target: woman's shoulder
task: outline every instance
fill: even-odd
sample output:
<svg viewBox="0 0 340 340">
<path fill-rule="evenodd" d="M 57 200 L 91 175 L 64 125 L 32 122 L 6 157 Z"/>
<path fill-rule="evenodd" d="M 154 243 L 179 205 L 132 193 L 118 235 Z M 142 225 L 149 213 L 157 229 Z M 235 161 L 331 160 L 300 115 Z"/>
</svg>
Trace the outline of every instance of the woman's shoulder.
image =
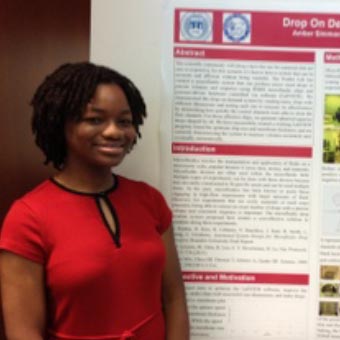
<svg viewBox="0 0 340 340">
<path fill-rule="evenodd" d="M 119 175 L 115 175 L 117 179 L 117 187 L 121 189 L 122 191 L 138 193 L 140 195 L 147 195 L 145 196 L 153 195 L 157 194 L 155 195 L 161 194 L 159 190 L 153 186 L 144 181 L 140 180 L 133 179 Z"/>
<path fill-rule="evenodd" d="M 141 207 L 147 210 L 157 221 L 157 231 L 161 234 L 168 228 L 171 223 L 172 217 L 172 213 L 169 206 L 166 201 L 165 197 L 163 195 L 159 190 L 147 183 L 142 181 L 135 180 L 121 176 L 117 176 L 118 190 L 121 194 L 120 199 L 124 194 L 124 202 L 131 202 L 131 206 L 134 206 L 135 210 L 137 206 Z"/>
<path fill-rule="evenodd" d="M 45 229 L 46 215 L 46 209 L 50 187 L 49 181 L 44 181 L 15 201 L 13 203 L 6 215 L 1 227 L 0 248 L 13 252 L 35 262 L 43 264 L 45 260 L 45 254 L 44 252 L 46 227 Z"/>
<path fill-rule="evenodd" d="M 143 204 L 154 207 L 165 206 L 168 210 L 168 205 L 164 196 L 160 190 L 149 184 L 143 181 L 128 178 L 121 176 L 117 176 L 117 180 L 118 184 L 117 187 L 119 193 L 127 199 L 133 198 L 137 200 Z"/>
<path fill-rule="evenodd" d="M 49 198 L 58 191 L 55 190 L 55 186 L 50 179 L 47 179 L 42 182 L 30 190 L 19 198 L 18 201 L 21 201 L 29 203 L 30 202 L 35 202 L 33 201 Z"/>
<path fill-rule="evenodd" d="M 35 212 L 44 211 L 50 202 L 52 202 L 55 195 L 58 191 L 56 191 L 52 182 L 48 179 L 42 182 L 35 187 L 30 190 L 14 201 L 9 211 L 30 211 Z"/>
</svg>

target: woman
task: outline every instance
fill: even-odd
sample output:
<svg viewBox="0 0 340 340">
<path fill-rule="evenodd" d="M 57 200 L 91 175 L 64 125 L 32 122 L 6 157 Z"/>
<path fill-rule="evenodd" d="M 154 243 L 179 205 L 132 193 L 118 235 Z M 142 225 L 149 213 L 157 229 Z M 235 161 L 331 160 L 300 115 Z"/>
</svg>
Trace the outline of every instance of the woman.
<svg viewBox="0 0 340 340">
<path fill-rule="evenodd" d="M 145 105 L 139 91 L 131 81 L 116 71 L 89 63 L 64 64 L 44 80 L 32 99 L 33 113 L 32 125 L 37 144 L 46 156 L 46 163 L 52 162 L 58 173 L 15 202 L 7 215 L 2 230 L 0 243 L 1 253 L 1 287 L 6 334 L 8 340 L 75 339 L 99 340 L 103 339 L 188 340 L 188 319 L 183 284 L 171 224 L 171 213 L 161 194 L 149 185 L 112 174 L 111 168 L 118 165 L 132 148 L 140 134 L 139 129 L 146 115 Z"/>
</svg>

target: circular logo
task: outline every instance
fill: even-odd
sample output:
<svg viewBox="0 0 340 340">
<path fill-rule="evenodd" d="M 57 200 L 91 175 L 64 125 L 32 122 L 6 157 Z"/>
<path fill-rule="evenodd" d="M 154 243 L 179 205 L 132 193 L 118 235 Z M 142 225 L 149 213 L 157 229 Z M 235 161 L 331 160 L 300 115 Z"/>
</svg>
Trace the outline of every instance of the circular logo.
<svg viewBox="0 0 340 340">
<path fill-rule="evenodd" d="M 182 19 L 181 32 L 183 37 L 188 40 L 206 40 L 210 38 L 212 26 L 212 21 L 210 15 L 206 13 L 187 13 L 183 15 Z"/>
<path fill-rule="evenodd" d="M 224 33 L 230 41 L 242 41 L 248 37 L 250 32 L 250 25 L 249 21 L 247 17 L 241 14 L 234 14 L 227 17 L 224 22 Z"/>
</svg>

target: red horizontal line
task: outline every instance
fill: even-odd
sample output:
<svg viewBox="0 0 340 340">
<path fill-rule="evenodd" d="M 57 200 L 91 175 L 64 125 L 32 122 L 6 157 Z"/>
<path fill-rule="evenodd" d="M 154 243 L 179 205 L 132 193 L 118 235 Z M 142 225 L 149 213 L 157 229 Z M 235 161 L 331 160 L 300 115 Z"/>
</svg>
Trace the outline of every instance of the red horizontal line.
<svg viewBox="0 0 340 340">
<path fill-rule="evenodd" d="M 276 146 L 254 145 L 245 145 L 223 144 L 188 143 L 172 143 L 172 154 L 187 154 L 224 155 L 247 156 L 259 156 L 282 157 L 307 158 L 312 158 L 312 147 L 286 146 Z"/>
<path fill-rule="evenodd" d="M 216 283 L 228 283 L 251 284 L 279 284 L 302 285 L 309 285 L 309 274 L 297 274 L 275 273 L 250 273 L 228 272 L 192 272 L 182 271 L 183 280 L 186 282 Z"/>
</svg>

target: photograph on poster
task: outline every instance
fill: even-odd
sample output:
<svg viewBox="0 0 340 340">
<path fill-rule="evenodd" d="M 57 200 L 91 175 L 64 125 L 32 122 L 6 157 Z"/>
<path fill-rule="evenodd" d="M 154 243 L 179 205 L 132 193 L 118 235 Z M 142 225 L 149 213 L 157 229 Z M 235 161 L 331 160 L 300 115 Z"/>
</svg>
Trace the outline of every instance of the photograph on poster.
<svg viewBox="0 0 340 340">
<path fill-rule="evenodd" d="M 320 270 L 320 278 L 326 280 L 340 280 L 340 268 L 339 266 L 325 265 L 321 265 Z"/>
<path fill-rule="evenodd" d="M 340 131 L 339 129 L 329 128 L 325 128 L 324 130 L 323 151 L 323 162 L 326 163 L 340 163 Z"/>
<path fill-rule="evenodd" d="M 340 296 L 339 291 L 339 284 L 337 283 L 322 283 L 320 286 L 320 297 L 338 297 Z"/>
<path fill-rule="evenodd" d="M 334 95 L 333 94 L 329 95 L 327 94 L 325 97 L 325 106 L 324 123 L 327 127 L 328 125 L 332 126 L 340 126 L 340 94 Z"/>
<path fill-rule="evenodd" d="M 324 124 L 323 154 L 323 163 L 340 163 L 340 95 L 326 95 L 325 98 Z"/>
<path fill-rule="evenodd" d="M 322 316 L 338 316 L 339 314 L 339 308 L 338 310 L 339 305 L 338 302 L 328 301 L 321 301 L 319 305 L 319 315 Z"/>
</svg>

